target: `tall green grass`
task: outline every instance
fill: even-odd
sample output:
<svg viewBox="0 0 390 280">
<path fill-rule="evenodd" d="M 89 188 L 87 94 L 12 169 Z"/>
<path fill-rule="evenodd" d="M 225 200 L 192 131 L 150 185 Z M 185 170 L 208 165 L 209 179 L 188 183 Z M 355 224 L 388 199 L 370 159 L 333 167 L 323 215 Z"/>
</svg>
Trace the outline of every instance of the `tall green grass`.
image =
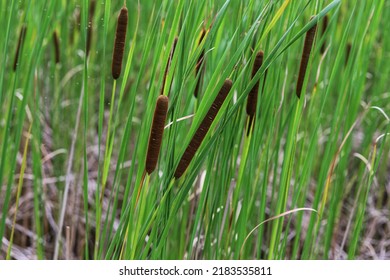
<svg viewBox="0 0 390 280">
<path fill-rule="evenodd" d="M 388 22 L 390 1 L 293 0 L 258 1 L 253 0 L 177 1 L 123 1 L 97 0 L 93 16 L 90 1 L 11 1 L 1 1 L 1 22 L 5 33 L 0 39 L 0 110 L 0 221 L 1 259 L 344 259 L 389 258 L 383 241 L 389 238 L 388 162 L 389 158 L 389 101 L 388 85 L 390 44 Z M 225 79 L 232 79 L 233 86 L 183 177 L 175 180 L 174 173 L 185 150 L 209 110 Z M 169 97 L 169 106 L 157 168 L 152 174 L 145 174 L 145 163 L 155 104 L 160 93 Z M 119 79 L 113 80 L 110 69 L 118 14 L 125 3 L 129 16 L 123 64 Z M 317 29 L 299 100 L 295 92 L 305 35 L 317 23 Z M 248 95 L 257 82 L 259 90 L 252 130 L 247 135 L 248 117 L 245 110 Z M 19 53 L 17 70 L 12 70 L 19 32 L 24 24 L 27 32 Z M 252 79 L 252 66 L 259 50 L 265 51 L 262 65 Z M 60 62 L 56 63 L 54 32 L 59 36 Z M 322 27 L 326 15 L 329 22 L 324 33 Z M 201 55 L 203 59 L 201 71 L 196 71 Z M 199 40 L 203 29 L 207 31 L 203 40 Z M 170 51 L 177 37 L 175 52 Z M 197 99 L 193 93 L 198 87 Z"/>
</svg>

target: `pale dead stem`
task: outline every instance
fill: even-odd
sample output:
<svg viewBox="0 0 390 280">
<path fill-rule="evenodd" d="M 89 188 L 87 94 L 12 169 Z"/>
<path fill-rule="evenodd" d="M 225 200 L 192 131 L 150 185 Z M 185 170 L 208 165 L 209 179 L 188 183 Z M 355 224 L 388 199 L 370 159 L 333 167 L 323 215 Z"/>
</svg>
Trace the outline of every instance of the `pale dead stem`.
<svg viewBox="0 0 390 280">
<path fill-rule="evenodd" d="M 316 210 L 312 208 L 296 208 L 282 213 L 275 216 L 267 219 L 262 222 L 252 229 L 246 237 L 241 247 L 239 255 L 239 258 L 241 258 L 242 252 L 246 243 L 249 238 L 253 233 L 256 230 L 262 225 L 270 221 L 275 220 L 288 215 L 294 213 L 301 211 L 309 211 L 314 212 L 318 214 L 317 210 Z"/>
</svg>

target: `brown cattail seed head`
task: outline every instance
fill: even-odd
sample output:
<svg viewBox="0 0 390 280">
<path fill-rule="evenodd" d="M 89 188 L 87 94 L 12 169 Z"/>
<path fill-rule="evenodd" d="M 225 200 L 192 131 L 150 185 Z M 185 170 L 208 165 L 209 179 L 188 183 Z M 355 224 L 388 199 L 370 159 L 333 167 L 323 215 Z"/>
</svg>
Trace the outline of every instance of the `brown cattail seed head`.
<svg viewBox="0 0 390 280">
<path fill-rule="evenodd" d="M 248 95 L 246 110 L 247 114 L 252 118 L 255 114 L 257 103 L 259 87 L 259 82 L 258 80 L 251 90 Z M 253 78 L 261 67 L 263 63 L 264 52 L 263 51 L 259 51 L 256 55 L 255 60 L 253 65 L 251 77 Z"/>
<path fill-rule="evenodd" d="M 113 55 L 112 60 L 112 75 L 115 80 L 118 79 L 121 73 L 122 63 L 124 53 L 126 36 L 128 19 L 128 11 L 126 7 L 122 7 L 122 8 L 118 17 L 117 24 L 116 35 L 115 39 Z"/>
<path fill-rule="evenodd" d="M 151 131 L 150 134 L 147 154 L 146 161 L 146 166 L 145 168 L 147 173 L 150 174 L 155 170 L 157 163 L 163 136 L 165 122 L 167 114 L 168 106 L 168 96 L 160 95 L 157 100 L 153 118 Z"/>
<path fill-rule="evenodd" d="M 60 63 L 60 45 L 58 35 L 56 31 L 54 31 L 53 36 L 54 47 L 55 53 L 55 62 L 56 64 Z"/>
<path fill-rule="evenodd" d="M 15 72 L 17 68 L 18 64 L 19 57 L 22 45 L 22 44 L 24 41 L 26 33 L 26 27 L 27 26 L 23 25 L 20 32 L 18 42 L 14 59 L 13 70 Z"/>
<path fill-rule="evenodd" d="M 316 24 L 308 30 L 306 34 L 301 60 L 299 74 L 297 82 L 296 91 L 297 97 L 300 98 L 303 85 L 305 77 L 306 71 L 312 48 L 316 31 L 317 24 Z"/>
<path fill-rule="evenodd" d="M 324 36 L 324 32 L 325 33 L 328 26 L 328 20 L 329 22 L 328 15 L 325 15 L 323 22 L 322 29 L 322 34 L 320 35 Z M 320 51 L 322 55 L 325 51 L 326 47 L 326 40 L 324 40 L 320 50 Z"/>
<path fill-rule="evenodd" d="M 210 108 L 196 131 L 184 153 L 175 172 L 174 177 L 177 179 L 181 177 L 188 167 L 190 163 L 196 152 L 200 146 L 208 131 L 218 112 L 226 98 L 232 87 L 232 82 L 230 79 L 226 79 L 223 85 Z"/>
<path fill-rule="evenodd" d="M 92 24 L 96 6 L 96 1 L 94 0 L 92 0 L 90 3 L 88 18 L 87 35 L 86 50 L 86 54 L 88 57 L 91 48 L 92 36 L 93 31 Z"/>
</svg>

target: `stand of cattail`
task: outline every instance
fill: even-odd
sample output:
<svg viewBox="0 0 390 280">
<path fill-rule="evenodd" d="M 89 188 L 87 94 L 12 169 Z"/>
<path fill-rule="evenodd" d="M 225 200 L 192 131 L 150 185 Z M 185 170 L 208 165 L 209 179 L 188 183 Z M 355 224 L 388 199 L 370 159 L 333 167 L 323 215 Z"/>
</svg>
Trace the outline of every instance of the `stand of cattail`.
<svg viewBox="0 0 390 280">
<path fill-rule="evenodd" d="M 145 169 L 148 174 L 151 174 L 155 169 L 157 164 L 163 136 L 165 122 L 167 114 L 168 108 L 168 96 L 160 95 L 157 100 L 153 118 L 151 130 L 149 140 L 146 161 L 146 165 Z"/>
<path fill-rule="evenodd" d="M 298 98 L 300 98 L 304 81 L 309 60 L 313 44 L 316 31 L 317 24 L 316 24 L 308 30 L 306 34 L 301 60 L 299 74 L 296 87 L 296 94 Z"/>
<path fill-rule="evenodd" d="M 248 135 L 253 121 L 256 114 L 257 102 L 258 98 L 259 86 L 259 80 L 258 80 L 250 91 L 248 95 L 246 109 L 247 114 L 249 118 L 248 131 Z M 253 78 L 261 67 L 263 63 L 264 53 L 263 51 L 259 51 L 256 55 L 254 63 L 252 69 L 251 77 L 253 80 Z"/>
<path fill-rule="evenodd" d="M 128 11 L 126 7 L 122 7 L 119 14 L 117 22 L 116 36 L 115 38 L 114 49 L 112 59 L 112 75 L 114 80 L 118 79 L 120 77 L 122 65 L 122 62 L 124 54 L 126 36 L 128 19 Z"/>
<path fill-rule="evenodd" d="M 182 156 L 174 174 L 174 177 L 177 179 L 181 177 L 188 167 L 196 152 L 200 146 L 206 135 L 217 114 L 226 98 L 232 87 L 232 82 L 230 79 L 226 79 L 223 85 L 210 108 L 196 131 L 184 153 Z"/>
<path fill-rule="evenodd" d="M 22 45 L 25 39 L 26 33 L 26 27 L 27 26 L 23 25 L 19 34 L 18 42 L 15 54 L 13 67 L 13 71 L 15 72 L 17 68 L 19 59 L 19 56 L 21 51 Z"/>
</svg>

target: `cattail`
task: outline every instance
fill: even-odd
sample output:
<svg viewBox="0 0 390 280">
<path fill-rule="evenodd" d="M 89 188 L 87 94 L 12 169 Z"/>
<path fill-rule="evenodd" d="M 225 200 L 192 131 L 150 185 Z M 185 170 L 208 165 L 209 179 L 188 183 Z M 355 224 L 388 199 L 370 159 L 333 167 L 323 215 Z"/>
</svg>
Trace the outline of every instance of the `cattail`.
<svg viewBox="0 0 390 280">
<path fill-rule="evenodd" d="M 173 44 L 171 48 L 169 57 L 167 63 L 166 67 L 165 68 L 163 79 L 163 83 L 160 91 L 160 95 L 163 95 L 164 93 L 165 86 L 166 82 L 167 75 L 171 65 L 172 60 L 176 47 L 178 39 L 178 37 L 175 37 Z"/>
<path fill-rule="evenodd" d="M 203 70 L 204 69 L 203 65 L 204 55 L 204 49 L 203 49 L 197 61 L 196 68 L 196 75 L 197 77 L 201 69 Z M 196 97 L 197 99 L 201 84 L 201 77 L 199 77 L 199 78 L 196 85 L 194 93 L 195 99 Z M 203 27 L 200 38 L 198 42 L 198 46 L 200 45 L 204 38 L 206 34 L 206 31 Z"/>
<path fill-rule="evenodd" d="M 93 30 L 92 28 L 92 24 L 96 6 L 96 1 L 94 0 L 92 0 L 90 4 L 88 18 L 87 34 L 86 51 L 86 55 L 88 56 L 90 51 L 92 39 Z M 127 26 L 127 23 L 126 24 Z"/>
<path fill-rule="evenodd" d="M 299 74 L 296 89 L 296 93 L 298 98 L 300 98 L 303 85 L 305 77 L 307 67 L 314 40 L 317 24 L 316 24 L 308 30 L 306 34 L 301 60 Z"/>
<path fill-rule="evenodd" d="M 19 57 L 22 46 L 23 41 L 24 43 L 26 32 L 26 27 L 27 26 L 23 25 L 20 32 L 18 42 L 14 59 L 13 71 L 15 72 L 17 68 L 18 64 Z"/>
<path fill-rule="evenodd" d="M 322 27 L 322 36 L 324 36 L 324 32 L 325 33 L 328 26 L 328 15 L 325 15 Z M 326 47 L 326 41 L 325 38 L 321 47 L 320 52 L 322 55 L 325 51 Z"/>
<path fill-rule="evenodd" d="M 195 154 L 205 137 L 210 127 L 216 116 L 227 96 L 232 87 L 232 82 L 230 79 L 226 79 L 223 85 L 210 108 L 200 125 L 196 131 L 184 153 L 175 172 L 174 177 L 177 179 L 181 177 L 186 170 Z"/>
<path fill-rule="evenodd" d="M 55 62 L 56 64 L 60 63 L 60 45 L 58 35 L 56 31 L 54 31 L 53 34 L 53 38 L 55 54 Z"/>
<path fill-rule="evenodd" d="M 157 163 L 161 145 L 164 130 L 164 126 L 167 114 L 168 106 L 168 97 L 164 95 L 160 95 L 157 100 L 153 118 L 151 131 L 150 134 L 147 154 L 146 161 L 146 171 L 149 175 L 155 170 Z"/>
<path fill-rule="evenodd" d="M 352 44 L 349 42 L 348 41 L 346 48 L 346 55 L 345 60 L 345 64 L 346 66 L 349 60 L 350 55 L 352 47 Z"/>
<path fill-rule="evenodd" d="M 258 80 L 251 90 L 248 95 L 246 110 L 250 120 L 249 124 L 248 133 L 250 128 L 250 127 L 256 113 L 258 95 L 259 87 L 259 82 Z M 253 78 L 261 67 L 263 63 L 264 52 L 263 51 L 259 51 L 256 55 L 255 60 L 253 65 L 251 77 Z"/>
<path fill-rule="evenodd" d="M 112 75 L 114 80 L 118 79 L 121 73 L 122 63 L 124 53 L 126 36 L 127 29 L 128 15 L 128 11 L 126 7 L 122 7 L 119 14 L 117 22 L 116 36 L 115 39 L 113 55 L 112 60 Z"/>
<path fill-rule="evenodd" d="M 74 44 L 74 40 L 75 34 L 80 28 L 80 10 L 78 6 L 77 5 L 72 15 L 72 17 L 70 21 L 70 25 L 69 40 L 70 45 L 72 45 Z"/>
</svg>

